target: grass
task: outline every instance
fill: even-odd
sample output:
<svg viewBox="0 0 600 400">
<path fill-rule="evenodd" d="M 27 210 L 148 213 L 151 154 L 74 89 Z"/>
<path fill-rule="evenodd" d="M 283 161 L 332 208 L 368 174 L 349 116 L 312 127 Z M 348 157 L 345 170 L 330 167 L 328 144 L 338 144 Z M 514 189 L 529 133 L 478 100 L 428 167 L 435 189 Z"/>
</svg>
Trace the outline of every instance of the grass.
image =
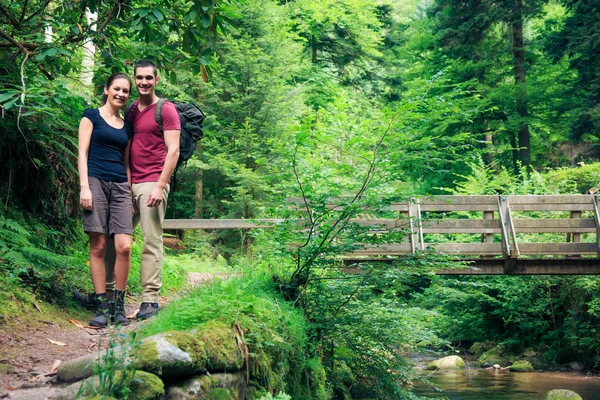
<svg viewBox="0 0 600 400">
<path fill-rule="evenodd" d="M 239 323 L 244 333 L 244 340 L 248 347 L 250 359 L 248 367 L 251 375 L 251 398 L 258 398 L 268 392 L 277 392 L 281 390 L 292 394 L 294 398 L 314 398 L 325 399 L 324 378 L 319 360 L 317 369 L 311 365 L 308 353 L 309 344 L 307 336 L 308 326 L 304 314 L 284 299 L 277 293 L 270 273 L 251 269 L 247 272 L 233 278 L 223 280 L 217 279 L 211 283 L 192 290 L 185 296 L 171 302 L 157 315 L 140 328 L 140 337 L 146 337 L 154 334 L 173 330 L 193 332 L 197 328 L 210 321 L 221 321 L 231 326 Z M 318 392 L 314 397 L 311 391 Z"/>
</svg>

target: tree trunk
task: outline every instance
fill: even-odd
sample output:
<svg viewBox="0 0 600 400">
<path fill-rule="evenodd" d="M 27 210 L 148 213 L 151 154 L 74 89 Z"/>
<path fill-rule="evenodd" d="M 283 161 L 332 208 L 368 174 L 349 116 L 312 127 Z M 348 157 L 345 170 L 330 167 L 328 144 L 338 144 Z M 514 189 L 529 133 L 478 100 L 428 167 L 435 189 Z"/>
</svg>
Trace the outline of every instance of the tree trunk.
<svg viewBox="0 0 600 400">
<path fill-rule="evenodd" d="M 515 12 L 512 24 L 513 52 L 514 69 L 516 90 L 516 106 L 520 119 L 518 131 L 518 158 L 524 168 L 528 169 L 531 163 L 530 146 L 530 134 L 528 124 L 526 120 L 528 113 L 525 62 L 525 57 L 523 31 L 523 0 L 515 0 Z"/>
<path fill-rule="evenodd" d="M 84 87 L 88 88 L 91 92 L 93 89 L 94 65 L 96 46 L 90 38 L 87 38 L 83 44 L 83 53 L 81 75 L 81 79 Z M 92 13 L 86 8 L 85 14 L 87 23 L 91 25 L 91 29 L 95 31 L 96 29 L 97 13 Z"/>
<path fill-rule="evenodd" d="M 311 60 L 313 64 L 316 64 L 317 62 L 317 46 L 316 39 L 314 35 L 311 35 L 311 56 L 312 56 Z"/>
<path fill-rule="evenodd" d="M 485 165 L 489 166 L 493 164 L 494 160 L 493 147 L 493 136 L 491 132 L 486 132 L 484 136 L 484 149 L 483 160 L 485 164 Z"/>
<path fill-rule="evenodd" d="M 203 170 L 199 169 L 196 175 L 195 190 L 195 207 L 194 218 L 198 219 L 202 217 L 203 195 Z M 197 143 L 197 152 L 200 159 L 201 159 L 203 149 L 201 143 Z"/>
</svg>

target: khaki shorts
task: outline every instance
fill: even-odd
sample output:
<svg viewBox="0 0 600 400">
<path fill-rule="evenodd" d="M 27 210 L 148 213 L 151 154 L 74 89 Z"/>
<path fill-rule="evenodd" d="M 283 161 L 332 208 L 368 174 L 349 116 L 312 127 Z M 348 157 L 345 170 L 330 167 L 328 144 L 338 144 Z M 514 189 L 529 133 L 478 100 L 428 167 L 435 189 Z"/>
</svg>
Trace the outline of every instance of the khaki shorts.
<svg viewBox="0 0 600 400">
<path fill-rule="evenodd" d="M 122 183 L 108 182 L 93 177 L 89 177 L 89 183 L 92 196 L 92 210 L 88 211 L 84 210 L 82 214 L 83 218 L 84 233 L 101 233 L 108 234 L 111 238 L 116 234 L 126 234 L 131 235 L 133 230 L 132 215 L 132 201 L 131 188 L 130 184 L 126 182 Z"/>
</svg>

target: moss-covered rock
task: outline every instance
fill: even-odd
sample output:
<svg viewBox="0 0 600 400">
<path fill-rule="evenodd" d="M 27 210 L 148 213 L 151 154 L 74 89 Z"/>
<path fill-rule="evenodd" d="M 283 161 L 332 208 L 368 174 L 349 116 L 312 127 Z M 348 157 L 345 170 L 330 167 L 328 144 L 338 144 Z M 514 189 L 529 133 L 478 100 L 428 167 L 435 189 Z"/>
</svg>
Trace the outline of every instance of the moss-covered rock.
<svg viewBox="0 0 600 400">
<path fill-rule="evenodd" d="M 504 365 L 511 364 L 518 358 L 515 354 L 505 353 L 504 347 L 501 345 L 497 345 L 484 352 L 478 359 L 477 363 L 481 366 L 490 366 L 496 364 Z"/>
<path fill-rule="evenodd" d="M 97 396 L 89 397 L 85 398 L 85 400 L 117 400 L 116 398 L 112 397 L 108 397 L 101 395 L 95 395 Z"/>
<path fill-rule="evenodd" d="M 554 389 L 546 393 L 544 400 L 583 400 L 581 396 L 575 392 L 569 390 L 563 389 Z"/>
<path fill-rule="evenodd" d="M 247 392 L 245 374 L 244 372 L 236 372 L 234 373 L 215 373 L 210 376 L 204 375 L 196 376 L 182 382 L 172 384 L 166 390 L 165 400 L 198 399 L 210 398 L 209 394 L 222 396 L 223 391 L 219 391 L 215 389 L 226 389 L 228 394 L 227 400 L 242 400 L 246 398 Z"/>
<path fill-rule="evenodd" d="M 231 394 L 231 393 L 228 389 L 220 388 L 215 388 L 210 390 L 209 390 L 206 397 L 209 400 L 236 400 L 237 398 L 232 399 Z"/>
<path fill-rule="evenodd" d="M 155 375 L 142 371 L 136 371 L 133 374 L 129 374 L 123 385 L 130 389 L 129 398 L 140 400 L 154 400 L 160 398 L 165 394 L 164 385 L 161 379 Z M 93 376 L 80 382 L 75 383 L 68 386 L 54 398 L 57 400 L 73 400 L 77 398 L 85 398 L 85 396 L 97 397 L 97 393 L 101 390 L 99 376 Z M 115 371 L 113 380 L 118 382 L 121 378 L 122 371 Z"/>
<path fill-rule="evenodd" d="M 467 350 L 477 358 L 481 357 L 485 352 L 496 346 L 496 342 L 476 342 Z"/>
<path fill-rule="evenodd" d="M 434 370 L 439 369 L 444 370 L 465 369 L 466 365 L 464 361 L 461 357 L 453 355 L 453 356 L 444 357 L 444 358 L 430 362 L 427 367 L 428 370 Z"/>
<path fill-rule="evenodd" d="M 132 355 L 137 369 L 153 373 L 162 377 L 185 376 L 189 376 L 202 371 L 206 364 L 206 353 L 204 349 L 204 344 L 192 335 L 184 332 L 176 331 L 170 331 L 164 333 L 158 334 L 145 339 L 139 347 L 134 351 Z"/>
<path fill-rule="evenodd" d="M 143 371 L 136 371 L 132 381 L 131 380 L 130 387 L 132 391 L 130 398 L 135 399 L 144 400 L 146 399 L 151 400 L 161 398 L 165 393 L 164 385 L 161 379 L 156 375 Z"/>
<path fill-rule="evenodd" d="M 206 368 L 211 372 L 226 371 L 237 371 L 243 368 L 245 360 L 238 343 L 234 329 L 228 324 L 224 322 L 216 320 L 212 320 L 202 325 L 198 330 L 196 334 L 196 338 L 203 343 L 206 352 L 207 360 Z"/>
<path fill-rule="evenodd" d="M 350 387 L 354 383 L 356 378 L 355 378 L 354 374 L 351 369 L 346 363 L 345 361 L 341 360 L 336 360 L 334 363 L 333 377 L 332 380 L 339 382 L 346 386 Z"/>
<path fill-rule="evenodd" d="M 534 370 L 534 369 L 530 362 L 526 360 L 519 360 L 515 362 L 510 366 L 510 370 L 513 372 L 530 372 Z"/>
</svg>

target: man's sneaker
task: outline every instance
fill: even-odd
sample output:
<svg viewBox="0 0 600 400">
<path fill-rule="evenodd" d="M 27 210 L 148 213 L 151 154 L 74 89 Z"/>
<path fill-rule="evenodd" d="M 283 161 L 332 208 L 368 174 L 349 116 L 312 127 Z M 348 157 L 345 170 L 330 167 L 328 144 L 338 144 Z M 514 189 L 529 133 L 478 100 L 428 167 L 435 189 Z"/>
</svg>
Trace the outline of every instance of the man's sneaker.
<svg viewBox="0 0 600 400">
<path fill-rule="evenodd" d="M 90 320 L 89 325 L 91 326 L 103 328 L 107 326 L 108 322 L 108 316 L 110 315 L 108 302 L 105 300 L 98 300 L 97 307 L 96 306 L 95 316 Z"/>
<path fill-rule="evenodd" d="M 159 310 L 160 309 L 158 303 L 143 302 L 140 307 L 140 309 L 136 317 L 138 319 L 147 319 L 151 317 L 156 314 Z"/>
</svg>

